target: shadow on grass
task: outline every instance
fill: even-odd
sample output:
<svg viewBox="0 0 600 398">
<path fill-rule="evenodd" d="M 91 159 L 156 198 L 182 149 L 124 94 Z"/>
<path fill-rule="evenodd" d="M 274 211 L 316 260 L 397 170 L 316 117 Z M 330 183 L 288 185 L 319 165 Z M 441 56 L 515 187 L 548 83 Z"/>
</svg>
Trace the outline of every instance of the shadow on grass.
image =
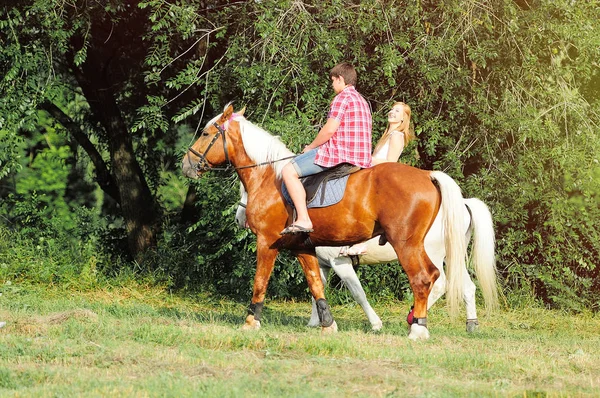
<svg viewBox="0 0 600 398">
<path fill-rule="evenodd" d="M 213 323 L 231 326 L 232 328 L 240 327 L 244 322 L 247 314 L 246 307 L 240 304 L 239 306 L 225 307 L 220 308 L 216 306 L 205 311 L 197 312 L 185 311 L 170 307 L 162 307 L 155 310 L 156 315 L 176 320 L 183 320 L 185 319 L 200 323 Z M 267 305 L 263 310 L 261 321 L 263 327 L 276 326 L 300 331 L 310 329 L 307 325 L 310 318 L 310 304 L 307 303 L 306 315 L 302 315 L 294 314 L 278 308 L 271 308 Z M 337 323 L 339 330 L 348 331 L 361 331 L 365 333 L 372 333 L 371 326 L 366 318 L 362 319 L 358 319 L 363 312 L 357 313 L 357 317 L 351 317 L 340 315 L 336 316 L 334 311 L 334 317 Z M 405 329 L 398 332 L 405 333 Z"/>
<path fill-rule="evenodd" d="M 205 324 L 219 324 L 234 328 L 239 328 L 244 324 L 247 313 L 247 304 L 228 300 L 213 299 L 201 301 L 202 309 L 186 307 L 181 308 L 176 306 L 158 306 L 140 303 L 102 305 L 102 309 L 111 315 L 120 318 L 142 317 L 161 318 L 170 321 L 181 321 L 185 320 Z M 295 303 L 276 302 L 271 305 L 267 303 L 263 310 L 261 322 L 264 328 L 277 326 L 300 332 L 310 329 L 307 325 L 311 314 L 311 307 L 309 302 Z M 348 309 L 347 307 L 332 305 L 331 310 L 340 331 L 359 331 L 365 333 L 373 333 L 371 326 L 360 307 Z M 404 318 L 389 313 L 381 315 L 385 326 L 380 333 L 394 335 L 407 335 L 407 327 Z"/>
</svg>

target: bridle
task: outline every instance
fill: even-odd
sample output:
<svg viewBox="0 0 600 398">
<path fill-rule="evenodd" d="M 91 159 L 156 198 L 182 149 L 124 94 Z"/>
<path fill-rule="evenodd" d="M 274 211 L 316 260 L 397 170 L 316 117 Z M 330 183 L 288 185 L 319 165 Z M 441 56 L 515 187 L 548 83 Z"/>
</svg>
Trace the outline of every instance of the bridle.
<svg viewBox="0 0 600 398">
<path fill-rule="evenodd" d="M 213 126 L 219 131 L 213 138 L 202 155 L 191 147 L 187 150 L 199 158 L 198 163 L 196 166 L 196 172 L 204 171 L 202 172 L 213 170 L 217 171 L 224 170 L 229 170 L 231 165 L 229 157 L 227 146 L 226 136 L 224 127 L 215 122 L 214 121 Z M 212 167 L 209 161 L 205 158 L 209 151 L 218 139 L 220 135 L 223 141 L 223 145 L 225 158 L 228 166 L 224 168 L 220 167 Z"/>
<path fill-rule="evenodd" d="M 225 171 L 233 168 L 235 170 L 250 168 L 271 164 L 276 162 L 294 158 L 296 155 L 286 157 L 270 161 L 237 167 L 231 167 L 232 165 L 228 153 L 226 137 L 226 129 L 222 126 L 215 122 L 212 125 L 219 131 L 212 139 L 202 155 L 191 147 L 188 147 L 188 152 L 190 152 L 199 158 L 196 168 L 196 172 L 217 171 Z M 213 167 L 206 158 L 209 151 L 219 138 L 219 136 L 222 136 L 225 159 L 227 166 L 225 167 Z"/>
</svg>

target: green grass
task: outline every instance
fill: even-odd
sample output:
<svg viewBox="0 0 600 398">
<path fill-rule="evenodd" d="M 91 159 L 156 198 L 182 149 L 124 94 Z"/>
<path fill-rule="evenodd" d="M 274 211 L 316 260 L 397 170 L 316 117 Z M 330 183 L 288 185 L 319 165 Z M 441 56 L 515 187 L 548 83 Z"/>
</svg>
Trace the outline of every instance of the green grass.
<svg viewBox="0 0 600 398">
<path fill-rule="evenodd" d="M 372 333 L 360 308 L 352 304 L 331 306 L 340 330 L 336 335 L 322 336 L 318 330 L 305 327 L 311 310 L 308 303 L 286 302 L 267 302 L 262 329 L 256 332 L 241 331 L 246 304 L 206 296 L 176 297 L 156 288 L 133 286 L 83 292 L 23 285 L 4 285 L 0 290 L 0 319 L 8 322 L 0 332 L 0 397 L 107 396 L 164 397 L 208 396 L 212 397 L 295 396 L 325 397 L 368 396 L 422 396 L 427 397 L 470 396 L 531 397 L 554 396 L 561 397 L 600 396 L 600 317 L 591 315 L 572 315 L 534 308 L 504 311 L 488 316 L 480 316 L 480 332 L 470 335 L 466 334 L 463 318 L 451 320 L 441 304 L 429 313 L 431 340 L 418 342 L 409 342 L 404 319 L 409 303 L 379 303 L 374 306 L 384 322 L 384 332 Z"/>
</svg>

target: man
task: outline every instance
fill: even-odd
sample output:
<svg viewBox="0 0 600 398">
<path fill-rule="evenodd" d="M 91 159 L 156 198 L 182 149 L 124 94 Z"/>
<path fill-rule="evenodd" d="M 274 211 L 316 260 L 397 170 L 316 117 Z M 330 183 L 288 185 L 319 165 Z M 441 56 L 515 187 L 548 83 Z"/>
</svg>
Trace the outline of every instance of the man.
<svg viewBox="0 0 600 398">
<path fill-rule="evenodd" d="M 366 101 L 355 89 L 357 74 L 353 66 L 348 63 L 342 63 L 335 66 L 330 72 L 333 89 L 336 95 L 331 104 L 327 122 L 321 129 L 315 139 L 303 149 L 302 153 L 285 166 L 282 172 L 283 179 L 297 212 L 297 218 L 295 222 L 283 230 L 281 234 L 309 233 L 313 231 L 313 225 L 308 214 L 306 203 L 306 193 L 299 178 L 315 174 L 342 163 L 348 163 L 363 168 L 371 167 L 371 146 L 372 118 L 369 105 Z"/>
</svg>

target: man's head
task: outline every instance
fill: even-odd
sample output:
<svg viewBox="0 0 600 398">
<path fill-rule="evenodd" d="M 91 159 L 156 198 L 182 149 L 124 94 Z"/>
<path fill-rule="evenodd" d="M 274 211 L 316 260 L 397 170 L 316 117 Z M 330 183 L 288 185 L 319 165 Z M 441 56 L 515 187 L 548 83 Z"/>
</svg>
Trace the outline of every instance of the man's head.
<svg viewBox="0 0 600 398">
<path fill-rule="evenodd" d="M 357 79 L 357 74 L 355 68 L 350 64 L 345 62 L 339 64 L 332 68 L 330 72 L 330 76 L 332 80 L 332 84 L 335 92 L 337 93 L 341 92 L 346 85 L 356 85 Z"/>
</svg>

